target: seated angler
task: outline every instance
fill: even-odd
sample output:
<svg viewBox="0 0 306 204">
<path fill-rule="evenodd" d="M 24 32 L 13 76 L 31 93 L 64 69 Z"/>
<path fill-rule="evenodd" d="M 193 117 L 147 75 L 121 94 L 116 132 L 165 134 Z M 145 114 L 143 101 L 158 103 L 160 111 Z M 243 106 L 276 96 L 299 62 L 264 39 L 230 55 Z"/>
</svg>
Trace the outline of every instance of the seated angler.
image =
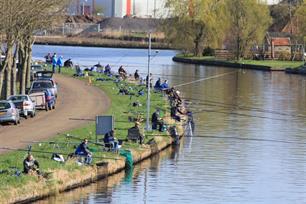
<svg viewBox="0 0 306 204">
<path fill-rule="evenodd" d="M 85 158 L 85 159 L 84 163 L 89 164 L 92 162 L 92 154 L 89 150 L 87 146 L 88 142 L 87 138 L 86 140 L 85 138 L 82 143 L 76 148 L 75 155 L 80 156 L 84 156 Z"/>
<path fill-rule="evenodd" d="M 38 161 L 34 159 L 34 158 L 31 154 L 27 154 L 29 155 L 24 159 L 23 164 L 24 170 L 22 171 L 26 174 L 28 174 L 32 172 L 36 173 L 40 176 L 39 165 Z"/>
<path fill-rule="evenodd" d="M 161 89 L 164 90 L 170 89 L 169 88 L 168 80 L 165 80 L 161 85 Z"/>
<path fill-rule="evenodd" d="M 156 110 L 152 115 L 151 121 L 152 123 L 152 129 L 155 130 L 160 129 L 157 127 L 161 125 L 160 122 L 161 120 L 160 115 L 160 111 L 161 110 L 157 109 Z"/>
<path fill-rule="evenodd" d="M 114 130 L 112 130 L 104 135 L 104 140 L 103 138 L 104 145 L 105 147 L 110 149 L 111 150 L 117 150 L 118 148 L 118 143 L 115 138 L 115 134 Z"/>
<path fill-rule="evenodd" d="M 71 59 L 69 59 L 64 62 L 64 67 L 73 67 L 73 63 Z"/>
<path fill-rule="evenodd" d="M 128 134 L 127 139 L 135 142 L 139 142 L 141 145 L 144 141 L 144 135 L 140 129 L 140 124 L 139 122 L 135 122 L 135 126 L 131 128 L 128 129 Z"/>
<path fill-rule="evenodd" d="M 120 66 L 118 70 L 118 72 L 119 76 L 123 79 L 126 79 L 127 77 L 127 73 L 124 69 L 123 66 Z"/>
<path fill-rule="evenodd" d="M 161 80 L 159 77 L 154 86 L 155 91 L 156 90 L 161 90 Z"/>
<path fill-rule="evenodd" d="M 108 63 L 105 67 L 104 72 L 105 75 L 110 75 L 111 73 L 111 68 L 109 64 Z"/>
</svg>

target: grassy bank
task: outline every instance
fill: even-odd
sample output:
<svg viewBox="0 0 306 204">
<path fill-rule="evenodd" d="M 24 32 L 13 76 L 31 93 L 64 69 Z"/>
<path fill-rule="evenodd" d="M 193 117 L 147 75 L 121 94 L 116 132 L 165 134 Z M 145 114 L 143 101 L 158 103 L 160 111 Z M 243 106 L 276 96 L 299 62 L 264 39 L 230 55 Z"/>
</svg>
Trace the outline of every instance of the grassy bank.
<svg viewBox="0 0 306 204">
<path fill-rule="evenodd" d="M 197 57 L 190 55 L 184 55 L 180 54 L 176 56 L 176 58 L 188 60 L 195 62 L 201 63 L 201 62 L 205 64 L 207 62 L 208 64 L 214 62 L 216 62 L 216 64 L 220 63 L 221 67 L 223 62 L 224 66 L 228 65 L 232 65 L 231 67 L 237 66 L 237 68 L 241 68 L 241 65 L 250 65 L 250 70 L 252 67 L 252 65 L 254 65 L 254 69 L 258 69 L 261 66 L 265 67 L 270 68 L 271 71 L 283 71 L 287 68 L 295 68 L 300 66 L 304 63 L 300 61 L 291 61 L 271 60 L 242 60 L 238 61 L 232 60 L 227 60 L 229 61 L 217 59 L 213 56 L 209 56 Z"/>
<path fill-rule="evenodd" d="M 134 41 L 115 39 L 98 38 L 92 37 L 93 38 L 83 37 L 68 37 L 58 36 L 55 36 L 51 37 L 36 37 L 35 40 L 35 44 L 59 45 L 70 46 L 74 46 L 95 47 L 106 47 L 127 48 L 147 48 L 148 46 L 148 42 L 146 41 Z M 165 43 L 153 42 L 152 44 L 152 48 L 157 49 L 171 49 L 171 46 Z"/>
<path fill-rule="evenodd" d="M 22 171 L 22 163 L 27 153 L 22 151 L 15 151 L 0 155 L 0 185 L 0 203 L 14 202 L 20 199 L 30 198 L 37 194 L 58 192 L 59 188 L 63 188 L 69 183 L 73 184 L 89 178 L 96 173 L 94 168 L 90 166 L 78 166 L 73 160 L 64 164 L 51 160 L 51 154 L 47 153 L 33 153 L 35 158 L 40 162 L 41 170 L 45 172 L 50 172 L 51 177 L 49 179 L 39 178 L 36 176 L 23 175 L 15 176 L 16 170 Z M 91 77 L 92 81 L 92 85 L 99 87 L 109 96 L 112 102 L 111 107 L 106 114 L 112 114 L 115 118 L 116 137 L 119 139 L 126 139 L 127 133 L 127 129 L 133 126 L 133 122 L 129 122 L 128 117 L 135 117 L 140 114 L 144 118 L 146 108 L 145 103 L 146 99 L 146 95 L 138 97 L 134 96 L 131 99 L 130 96 L 118 94 L 118 89 L 113 80 L 103 75 L 96 74 L 95 76 Z M 33 144 L 32 151 L 54 152 L 66 155 L 75 151 L 75 146 L 81 141 L 69 139 L 65 136 L 67 133 L 94 141 L 96 137 L 95 132 L 95 124 L 92 122 L 87 125 L 56 136 L 48 141 L 52 141 L 58 144 L 60 148 L 48 143 Z M 98 151 L 101 147 L 89 145 L 94 153 L 94 163 L 105 161 L 110 162 L 111 168 L 116 169 L 124 167 L 124 158 L 114 153 Z M 141 145 L 129 142 L 125 142 L 122 148 L 130 150 L 137 155 L 134 159 L 138 160 L 153 152 L 149 145 Z M 162 109 L 165 115 L 167 115 L 168 104 L 164 97 L 159 93 L 152 93 L 151 98 L 151 111 L 153 112 L 154 108 L 158 107 Z M 150 132 L 145 139 L 146 142 L 153 138 L 158 144 L 170 142 L 170 137 L 165 135 L 159 135 L 159 132 Z M 135 92 L 139 90 L 138 86 L 132 83 L 122 84 L 122 86 L 128 87 L 131 92 Z M 70 76 L 75 72 L 69 69 L 63 69 L 63 74 Z M 142 106 L 132 107 L 131 102 L 139 102 Z M 96 81 L 97 78 L 102 78 L 107 81 Z M 174 124 L 174 121 L 169 121 L 169 124 Z M 83 78 L 81 80 L 88 80 Z"/>
</svg>

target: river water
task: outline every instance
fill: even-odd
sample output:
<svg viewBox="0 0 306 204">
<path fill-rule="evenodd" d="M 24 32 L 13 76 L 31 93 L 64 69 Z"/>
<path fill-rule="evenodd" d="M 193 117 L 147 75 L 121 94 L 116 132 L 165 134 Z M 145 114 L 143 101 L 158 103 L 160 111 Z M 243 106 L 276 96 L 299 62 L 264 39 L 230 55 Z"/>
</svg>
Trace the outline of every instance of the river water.
<svg viewBox="0 0 306 204">
<path fill-rule="evenodd" d="M 40 203 L 148 203 L 205 203 L 209 204 L 230 203 L 276 203 L 281 204 L 306 203 L 306 105 L 306 78 L 301 76 L 289 75 L 279 72 L 265 72 L 205 66 L 199 66 L 174 63 L 171 58 L 176 52 L 167 50 L 151 53 L 154 55 L 151 64 L 151 68 L 155 81 L 159 76 L 163 79 L 168 79 L 171 85 L 176 85 L 200 79 L 228 73 L 221 77 L 183 86 L 179 88 L 184 98 L 191 102 L 189 107 L 195 112 L 196 130 L 194 138 L 185 138 L 179 147 L 170 149 L 158 156 L 146 161 L 140 165 L 136 166 L 133 172 L 124 172 L 92 185 L 39 202 Z M 105 65 L 109 63 L 117 70 L 119 65 L 123 65 L 131 73 L 138 68 L 144 77 L 147 70 L 147 50 L 133 49 L 91 48 L 51 46 L 34 46 L 33 54 L 34 58 L 40 58 L 49 52 L 55 52 L 83 66 L 89 66 L 99 62 Z"/>
</svg>

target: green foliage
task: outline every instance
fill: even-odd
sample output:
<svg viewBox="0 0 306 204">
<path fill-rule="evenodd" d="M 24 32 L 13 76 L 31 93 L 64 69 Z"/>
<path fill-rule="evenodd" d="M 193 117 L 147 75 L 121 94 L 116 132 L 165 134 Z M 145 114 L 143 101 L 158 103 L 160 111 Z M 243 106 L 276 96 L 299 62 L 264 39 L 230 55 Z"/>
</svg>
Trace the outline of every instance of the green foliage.
<svg viewBox="0 0 306 204">
<path fill-rule="evenodd" d="M 203 51 L 203 56 L 214 56 L 215 54 L 214 48 L 213 50 L 211 47 L 206 47 Z"/>
<path fill-rule="evenodd" d="M 168 0 L 166 5 L 170 8 L 171 12 L 171 19 L 166 24 L 165 29 L 166 35 L 169 41 L 177 47 L 183 50 L 184 53 L 190 52 L 197 56 L 202 55 L 203 48 L 209 46 L 214 47 L 221 44 L 227 25 L 225 18 L 226 9 L 225 4 L 225 0 L 192 0 L 194 1 L 186 0 Z"/>
<path fill-rule="evenodd" d="M 271 22 L 271 18 L 269 14 L 269 10 L 267 5 L 260 3 L 256 0 L 227 0 L 228 4 L 227 8 L 229 9 L 229 15 L 228 19 L 231 26 L 228 38 L 230 42 L 230 48 L 235 51 L 236 61 L 244 57 L 252 45 L 260 44 L 263 40 L 268 27 Z"/>
<path fill-rule="evenodd" d="M 304 0 L 300 7 L 297 9 L 296 14 L 297 19 L 298 17 L 298 22 L 299 34 L 300 36 L 305 38 L 306 36 L 306 0 Z"/>
<path fill-rule="evenodd" d="M 106 114 L 113 115 L 115 119 L 116 138 L 119 139 L 125 140 L 127 136 L 127 129 L 135 125 L 127 120 L 129 116 L 135 117 L 139 114 L 144 118 L 146 111 L 146 95 L 137 97 L 136 95 L 132 97 L 125 95 L 119 95 L 118 92 L 119 91 L 113 80 L 100 81 L 96 81 L 97 78 L 111 79 L 101 74 L 95 74 L 92 77 L 93 84 L 103 90 L 111 100 L 111 106 Z M 4 192 L 11 188 L 18 188 L 18 186 L 23 186 L 29 182 L 36 181 L 37 177 L 23 175 L 19 176 L 15 176 L 16 170 L 23 171 L 22 163 L 28 152 L 20 151 L 14 151 L 12 152 L 0 155 L 0 197 L 9 196 L 3 193 Z M 32 145 L 32 150 L 35 151 L 54 152 L 63 154 L 65 159 L 69 153 L 73 153 L 80 140 L 66 138 L 66 134 L 74 135 L 82 139 L 86 138 L 95 143 L 96 138 L 95 131 L 95 123 L 93 122 L 76 129 L 66 132 L 48 140 L 48 141 Z M 49 172 L 55 169 L 64 169 L 70 171 L 80 170 L 82 167 L 73 162 L 64 164 L 51 160 L 51 154 L 33 152 L 34 157 L 39 161 L 42 172 Z M 165 112 L 170 107 L 161 93 L 156 93 L 152 91 L 151 96 L 151 115 L 155 110 L 158 107 Z M 118 154 L 110 152 L 101 151 L 102 147 L 90 143 L 89 146 L 93 150 L 94 157 L 94 161 L 101 161 L 108 158 L 117 158 Z M 122 149 L 133 149 L 140 152 L 143 148 L 138 144 L 130 142 L 124 142 Z M 124 82 L 121 82 L 122 86 L 128 87 L 132 92 L 145 87 L 139 87 L 138 85 Z M 74 70 L 67 68 L 63 68 L 62 71 L 64 75 L 71 76 L 74 74 Z M 143 106 L 134 107 L 130 104 L 135 101 L 138 101 Z M 145 142 L 147 142 L 154 137 L 153 136 L 145 136 Z M 154 135 L 159 134 L 159 132 L 155 131 L 146 134 Z M 5 173 L 1 173 L 1 170 L 9 171 Z M 88 80 L 84 78 L 80 78 L 83 80 Z M 58 145 L 53 145 L 54 142 Z"/>
</svg>

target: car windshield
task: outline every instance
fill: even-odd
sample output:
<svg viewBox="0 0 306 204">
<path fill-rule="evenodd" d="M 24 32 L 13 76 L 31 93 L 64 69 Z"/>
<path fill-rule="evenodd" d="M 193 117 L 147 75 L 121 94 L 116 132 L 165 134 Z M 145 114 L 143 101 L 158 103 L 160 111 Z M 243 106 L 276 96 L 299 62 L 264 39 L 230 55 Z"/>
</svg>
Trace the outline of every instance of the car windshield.
<svg viewBox="0 0 306 204">
<path fill-rule="evenodd" d="M 28 96 L 11 96 L 11 98 L 10 96 L 8 100 L 15 101 L 23 100 L 21 101 L 25 100 L 28 100 L 27 97 Z"/>
<path fill-rule="evenodd" d="M 37 72 L 37 77 L 44 78 L 52 78 L 53 74 L 54 73 L 46 72 L 39 72 L 38 74 Z"/>
<path fill-rule="evenodd" d="M 52 88 L 52 83 L 50 82 L 34 82 L 33 85 L 33 89 L 37 89 L 48 88 Z"/>
<path fill-rule="evenodd" d="M 3 110 L 11 108 L 11 107 L 10 103 L 6 102 L 0 102 L 0 110 Z"/>
<path fill-rule="evenodd" d="M 43 70 L 43 67 L 39 65 L 32 65 L 31 68 L 33 70 Z"/>
</svg>

